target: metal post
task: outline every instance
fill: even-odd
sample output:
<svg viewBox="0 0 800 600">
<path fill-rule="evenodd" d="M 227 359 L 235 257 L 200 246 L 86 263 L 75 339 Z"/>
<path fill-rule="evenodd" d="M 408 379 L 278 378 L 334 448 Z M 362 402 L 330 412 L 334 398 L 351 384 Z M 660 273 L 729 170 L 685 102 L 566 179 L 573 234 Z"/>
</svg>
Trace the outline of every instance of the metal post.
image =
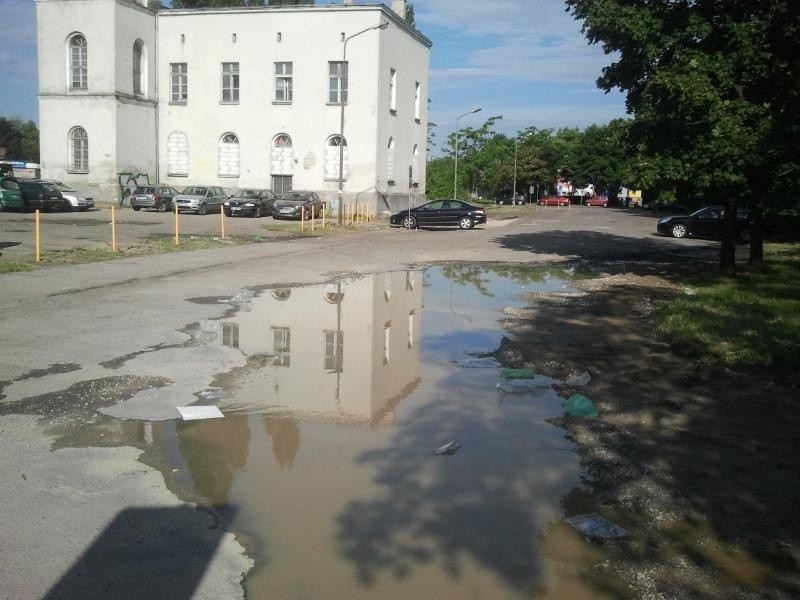
<svg viewBox="0 0 800 600">
<path fill-rule="evenodd" d="M 483 108 L 477 108 L 457 116 L 456 120 L 455 143 L 455 151 L 454 174 L 454 191 L 453 198 L 457 198 L 458 153 L 459 125 L 458 125 L 460 118 L 475 113 L 480 112 Z"/>
</svg>

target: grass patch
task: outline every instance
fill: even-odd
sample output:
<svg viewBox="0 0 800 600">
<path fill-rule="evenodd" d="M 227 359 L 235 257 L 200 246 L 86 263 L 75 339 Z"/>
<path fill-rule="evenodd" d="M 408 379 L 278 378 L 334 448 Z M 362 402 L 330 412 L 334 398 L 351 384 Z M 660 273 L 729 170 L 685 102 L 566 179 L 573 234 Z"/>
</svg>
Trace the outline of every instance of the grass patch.
<svg viewBox="0 0 800 600">
<path fill-rule="evenodd" d="M 765 244 L 765 267 L 763 273 L 742 268 L 734 278 L 706 275 L 689 282 L 690 287 L 686 294 L 660 307 L 655 314 L 657 320 L 656 331 L 658 337 L 677 347 L 716 363 L 740 370 L 766 369 L 775 370 L 795 370 L 800 368 L 800 244 Z"/>
<path fill-rule="evenodd" d="M 196 236 L 180 238 L 180 244 L 176 246 L 173 236 L 154 236 L 141 242 L 125 247 L 119 247 L 117 252 L 113 252 L 108 248 L 75 248 L 63 250 L 48 250 L 41 253 L 40 261 L 36 262 L 34 256 L 9 260 L 0 260 L 0 273 L 28 271 L 44 267 L 56 265 L 81 264 L 126 258 L 130 257 L 214 248 L 253 243 L 258 240 L 248 238 L 232 237 L 222 240 L 213 236 Z"/>
</svg>

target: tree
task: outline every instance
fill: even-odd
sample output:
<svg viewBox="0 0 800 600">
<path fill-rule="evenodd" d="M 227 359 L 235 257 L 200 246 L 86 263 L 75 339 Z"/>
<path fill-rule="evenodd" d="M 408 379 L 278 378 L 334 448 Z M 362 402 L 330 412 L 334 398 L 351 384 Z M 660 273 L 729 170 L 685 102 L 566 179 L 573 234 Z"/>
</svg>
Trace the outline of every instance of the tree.
<svg viewBox="0 0 800 600">
<path fill-rule="evenodd" d="M 39 162 L 39 133 L 36 124 L 32 121 L 26 122 L 19 118 L 8 119 L 0 116 L 0 147 L 5 148 L 5 158 L 9 160 L 21 160 L 33 162 Z"/>
<path fill-rule="evenodd" d="M 583 21 L 583 31 L 591 43 L 601 43 L 606 53 L 617 53 L 619 59 L 604 68 L 597 85 L 607 91 L 618 88 L 626 93 L 627 108 L 634 116 L 630 132 L 632 147 L 643 168 L 642 176 L 659 186 L 680 189 L 690 183 L 693 192 L 727 206 L 728 227 L 720 248 L 720 271 L 729 275 L 735 274 L 734 218 L 736 204 L 749 204 L 757 217 L 763 208 L 780 203 L 774 191 L 797 181 L 799 172 L 794 150 L 800 140 L 798 115 L 800 95 L 800 40 L 800 5 L 792 0 L 763 1 L 757 0 L 665 0 L 565 0 L 574 18 Z M 760 227 L 757 223 L 751 245 L 751 263 L 760 266 L 762 252 Z"/>
<path fill-rule="evenodd" d="M 405 18 L 406 24 L 412 28 L 416 29 L 415 24 L 415 11 L 413 3 L 408 2 L 406 8 L 406 14 Z"/>
</svg>

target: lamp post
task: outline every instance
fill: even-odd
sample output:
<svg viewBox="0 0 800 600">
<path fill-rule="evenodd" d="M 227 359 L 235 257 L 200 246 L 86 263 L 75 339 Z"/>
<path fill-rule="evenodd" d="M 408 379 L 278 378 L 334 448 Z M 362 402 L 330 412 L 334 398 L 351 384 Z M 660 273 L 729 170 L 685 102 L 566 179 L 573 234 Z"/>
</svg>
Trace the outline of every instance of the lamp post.
<svg viewBox="0 0 800 600">
<path fill-rule="evenodd" d="M 517 201 L 516 187 L 517 183 L 517 164 L 518 144 L 519 138 L 515 136 L 514 168 L 513 183 L 512 201 L 512 205 L 516 205 Z"/>
<path fill-rule="evenodd" d="M 349 88 L 349 69 L 346 61 L 347 43 L 357 36 L 372 30 L 379 29 L 384 29 L 388 27 L 388 21 L 381 24 L 369 27 L 348 36 L 344 39 L 342 61 L 342 71 L 340 71 L 340 87 L 339 91 L 340 111 L 339 150 L 338 198 L 337 225 L 341 226 L 343 223 L 343 170 L 344 134 L 344 113 L 345 103 L 344 94 L 346 90 L 342 84 L 341 79 L 344 74 L 343 70 L 347 69 L 348 81 Z"/>
<path fill-rule="evenodd" d="M 457 199 L 457 184 L 458 162 L 458 150 L 459 128 L 458 123 L 460 118 L 475 113 L 479 112 L 483 109 L 479 107 L 467 112 L 460 115 L 456 118 L 455 145 L 455 153 L 454 176 L 454 193 L 453 197 Z"/>
</svg>

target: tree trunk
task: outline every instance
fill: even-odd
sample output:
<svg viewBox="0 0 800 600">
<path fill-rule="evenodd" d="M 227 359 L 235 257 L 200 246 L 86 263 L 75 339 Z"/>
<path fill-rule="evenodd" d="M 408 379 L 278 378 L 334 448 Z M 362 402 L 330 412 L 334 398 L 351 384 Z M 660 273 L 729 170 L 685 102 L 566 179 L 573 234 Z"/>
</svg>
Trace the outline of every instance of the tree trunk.
<svg viewBox="0 0 800 600">
<path fill-rule="evenodd" d="M 752 208 L 751 213 L 752 222 L 751 225 L 751 234 L 749 260 L 748 263 L 751 268 L 760 272 L 763 271 L 763 243 L 764 235 L 762 206 L 760 197 Z"/>
<path fill-rule="evenodd" d="M 732 195 L 728 195 L 725 207 L 724 221 L 720 251 L 720 259 L 719 266 L 721 274 L 733 278 L 736 274 L 736 202 Z"/>
</svg>

